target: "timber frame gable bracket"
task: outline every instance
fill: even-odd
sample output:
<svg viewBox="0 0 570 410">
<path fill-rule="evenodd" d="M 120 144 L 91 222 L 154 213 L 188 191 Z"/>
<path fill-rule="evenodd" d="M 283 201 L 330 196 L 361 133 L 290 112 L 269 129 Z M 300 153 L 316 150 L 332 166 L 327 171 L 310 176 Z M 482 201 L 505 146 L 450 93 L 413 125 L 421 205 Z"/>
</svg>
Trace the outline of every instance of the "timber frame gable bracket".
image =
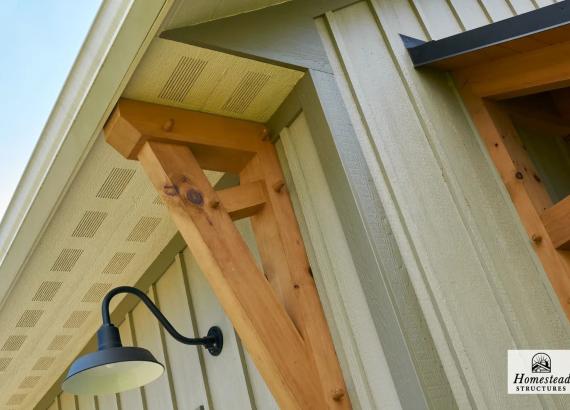
<svg viewBox="0 0 570 410">
<path fill-rule="evenodd" d="M 350 409 L 351 405 L 300 233 L 274 146 L 269 140 L 268 131 L 264 124 L 135 101 L 120 99 L 104 128 L 105 140 L 126 158 L 139 161 L 167 208 L 171 217 L 195 258 L 257 367 L 281 408 L 323 408 Z M 250 216 L 264 271 L 259 269 L 253 256 L 232 221 Z M 241 185 L 214 192 L 203 169 L 239 174 Z"/>
</svg>

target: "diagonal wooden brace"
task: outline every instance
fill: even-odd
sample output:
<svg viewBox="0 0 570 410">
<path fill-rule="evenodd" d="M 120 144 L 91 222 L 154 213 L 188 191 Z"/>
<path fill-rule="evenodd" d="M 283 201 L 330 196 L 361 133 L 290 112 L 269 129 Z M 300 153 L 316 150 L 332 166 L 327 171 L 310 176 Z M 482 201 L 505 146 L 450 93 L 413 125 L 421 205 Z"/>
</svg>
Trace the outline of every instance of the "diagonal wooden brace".
<svg viewBox="0 0 570 410">
<path fill-rule="evenodd" d="M 138 158 L 154 186 L 161 194 L 162 201 L 169 207 L 170 214 L 239 334 L 244 344 L 256 362 L 259 370 L 270 385 L 280 385 L 274 392 L 279 395 L 278 400 L 286 408 L 323 408 L 318 384 L 312 375 L 313 369 L 308 365 L 309 361 L 301 337 L 272 291 L 264 276 L 259 270 L 248 248 L 229 216 L 224 210 L 207 207 L 208 203 L 219 199 L 188 147 L 147 141 L 141 149 Z"/>
<path fill-rule="evenodd" d="M 127 158 L 138 159 L 169 210 L 170 214 L 255 363 L 281 408 L 316 409 L 326 408 L 347 409 L 351 407 L 332 341 L 310 269 L 302 240 L 273 145 L 263 139 L 266 132 L 263 125 L 250 122 L 133 101 L 121 100 L 104 128 L 107 141 Z M 265 272 L 259 270 L 251 253 L 231 220 L 250 216 Z M 202 169 L 239 172 L 241 185 L 218 192 L 214 191 Z"/>
</svg>

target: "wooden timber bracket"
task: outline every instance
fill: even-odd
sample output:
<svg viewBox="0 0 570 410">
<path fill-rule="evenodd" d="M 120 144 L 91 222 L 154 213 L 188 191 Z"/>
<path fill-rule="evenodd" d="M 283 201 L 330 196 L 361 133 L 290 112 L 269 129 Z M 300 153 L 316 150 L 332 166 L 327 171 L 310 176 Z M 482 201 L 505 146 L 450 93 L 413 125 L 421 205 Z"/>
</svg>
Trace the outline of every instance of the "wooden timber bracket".
<svg viewBox="0 0 570 410">
<path fill-rule="evenodd" d="M 138 160 L 166 205 L 172 218 L 279 405 L 285 409 L 350 409 L 351 405 L 308 261 L 303 243 L 274 147 L 267 139 L 267 130 L 263 124 L 135 101 L 120 99 L 104 129 L 106 141 L 126 158 Z M 260 271 L 252 254 L 231 220 L 250 217 L 261 258 L 264 273 Z M 204 174 L 203 169 L 240 174 L 240 185 L 216 192 Z"/>
</svg>

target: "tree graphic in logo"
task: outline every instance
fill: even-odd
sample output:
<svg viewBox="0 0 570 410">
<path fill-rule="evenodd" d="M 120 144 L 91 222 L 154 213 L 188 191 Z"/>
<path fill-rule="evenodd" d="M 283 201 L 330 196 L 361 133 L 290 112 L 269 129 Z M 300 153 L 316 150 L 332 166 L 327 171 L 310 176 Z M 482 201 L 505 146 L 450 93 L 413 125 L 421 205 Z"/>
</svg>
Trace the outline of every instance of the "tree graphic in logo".
<svg viewBox="0 0 570 410">
<path fill-rule="evenodd" d="M 544 353 L 536 353 L 532 358 L 532 373 L 551 373 L 551 360 L 548 354 Z"/>
</svg>

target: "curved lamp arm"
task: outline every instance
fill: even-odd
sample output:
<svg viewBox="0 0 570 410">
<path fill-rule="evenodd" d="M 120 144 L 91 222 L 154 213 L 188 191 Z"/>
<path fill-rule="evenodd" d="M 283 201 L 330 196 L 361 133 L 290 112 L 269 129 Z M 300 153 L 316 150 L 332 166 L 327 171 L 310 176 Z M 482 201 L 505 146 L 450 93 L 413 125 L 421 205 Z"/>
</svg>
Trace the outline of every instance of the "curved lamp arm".
<svg viewBox="0 0 570 410">
<path fill-rule="evenodd" d="M 109 291 L 104 298 L 102 302 L 102 313 L 103 329 L 107 326 L 113 326 L 111 322 L 109 305 L 112 298 L 117 295 L 123 293 L 131 294 L 137 296 L 148 308 L 164 328 L 173 338 L 182 343 L 189 345 L 204 345 L 212 355 L 218 355 L 221 351 L 223 343 L 223 339 L 222 332 L 219 328 L 215 326 L 209 329 L 207 336 L 199 338 L 191 338 L 184 336 L 178 332 L 147 295 L 138 288 L 127 286 L 119 286 Z"/>
</svg>

